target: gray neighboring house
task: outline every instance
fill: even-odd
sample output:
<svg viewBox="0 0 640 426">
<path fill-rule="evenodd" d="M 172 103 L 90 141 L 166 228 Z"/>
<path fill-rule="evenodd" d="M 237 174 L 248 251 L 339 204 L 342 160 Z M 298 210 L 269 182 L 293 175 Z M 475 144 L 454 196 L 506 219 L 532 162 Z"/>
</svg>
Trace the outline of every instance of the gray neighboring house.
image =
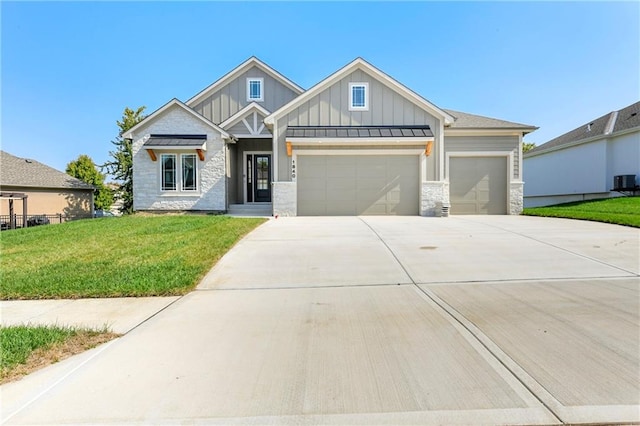
<svg viewBox="0 0 640 426">
<path fill-rule="evenodd" d="M 608 113 L 539 146 L 524 155 L 525 207 L 532 207 L 620 196 L 624 194 L 638 194 L 638 177 L 640 173 L 640 101 L 621 109 Z"/>
<path fill-rule="evenodd" d="M 452 214 L 520 214 L 523 203 L 521 138 L 537 127 L 440 108 L 359 57 L 306 91 L 257 58 L 252 57 L 184 103 L 174 98 L 123 135 L 133 141 L 134 209 L 140 211 L 233 211 L 243 206 L 256 206 L 273 215 L 439 215 L 447 204 Z"/>
<path fill-rule="evenodd" d="M 0 150 L 0 190 L 3 195 L 0 205 L 0 215 L 9 215 L 9 205 L 8 194 L 27 194 L 27 215 L 62 215 L 76 218 L 92 216 L 94 187 L 78 179 L 35 160 L 17 157 Z M 21 216 L 23 206 L 22 202 L 14 202 L 14 213 Z"/>
</svg>

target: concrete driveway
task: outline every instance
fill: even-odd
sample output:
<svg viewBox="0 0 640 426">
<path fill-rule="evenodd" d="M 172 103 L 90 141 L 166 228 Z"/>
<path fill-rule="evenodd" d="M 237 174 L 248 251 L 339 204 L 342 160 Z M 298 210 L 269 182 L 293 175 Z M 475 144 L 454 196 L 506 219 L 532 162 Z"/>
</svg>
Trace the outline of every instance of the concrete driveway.
<svg viewBox="0 0 640 426">
<path fill-rule="evenodd" d="M 197 289 L 119 339 L 2 387 L 2 420 L 8 424 L 94 423 L 305 424 L 535 424 L 640 422 L 640 231 L 631 228 L 570 220 L 499 216 L 436 218 L 405 217 L 283 218 L 267 222 L 242 241 L 217 264 Z"/>
</svg>

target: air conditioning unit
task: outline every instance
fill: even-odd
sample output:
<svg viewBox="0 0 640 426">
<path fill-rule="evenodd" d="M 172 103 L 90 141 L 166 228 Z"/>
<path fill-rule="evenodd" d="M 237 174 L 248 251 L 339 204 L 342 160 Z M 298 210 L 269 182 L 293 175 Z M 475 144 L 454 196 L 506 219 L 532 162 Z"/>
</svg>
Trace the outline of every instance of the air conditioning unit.
<svg viewBox="0 0 640 426">
<path fill-rule="evenodd" d="M 636 175 L 618 175 L 614 176 L 613 189 L 617 191 L 624 190 L 632 190 L 636 188 Z"/>
</svg>

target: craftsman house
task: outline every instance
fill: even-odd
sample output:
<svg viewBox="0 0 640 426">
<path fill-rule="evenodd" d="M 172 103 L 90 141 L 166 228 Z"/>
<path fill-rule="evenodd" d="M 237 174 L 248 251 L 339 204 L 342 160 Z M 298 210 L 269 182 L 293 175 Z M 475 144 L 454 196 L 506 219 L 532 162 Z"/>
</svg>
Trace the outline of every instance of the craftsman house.
<svg viewBox="0 0 640 426">
<path fill-rule="evenodd" d="M 133 140 L 134 209 L 140 211 L 232 211 L 243 206 L 256 206 L 273 215 L 439 215 L 450 206 L 451 214 L 519 214 L 522 208 L 523 196 L 521 144 L 523 136 L 537 127 L 439 108 L 359 57 L 306 91 L 257 58 L 252 57 L 184 103 L 174 98 L 122 136 Z"/>
</svg>

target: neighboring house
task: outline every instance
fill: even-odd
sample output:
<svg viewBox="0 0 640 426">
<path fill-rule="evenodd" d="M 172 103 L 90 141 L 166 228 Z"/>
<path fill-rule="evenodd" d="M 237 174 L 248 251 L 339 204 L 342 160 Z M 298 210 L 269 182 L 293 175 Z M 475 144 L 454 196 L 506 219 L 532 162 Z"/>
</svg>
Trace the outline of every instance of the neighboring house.
<svg viewBox="0 0 640 426">
<path fill-rule="evenodd" d="M 133 140 L 134 209 L 146 211 L 190 210 L 195 211 L 232 211 L 240 205 L 264 205 L 273 215 L 438 215 L 450 203 L 451 214 L 519 214 L 522 208 L 522 137 L 537 127 L 443 109 L 438 107 L 360 58 L 356 59 L 306 91 L 260 60 L 252 57 L 184 103 L 174 98 L 123 135 Z"/>
<path fill-rule="evenodd" d="M 638 177 L 640 173 L 640 101 L 627 107 L 604 115 L 533 149 L 524 155 L 525 206 L 532 207 L 619 196 L 623 194 L 638 194 Z"/>
<path fill-rule="evenodd" d="M 9 215 L 9 195 L 23 194 L 27 195 L 27 212 L 28 216 L 37 215 L 60 215 L 73 218 L 92 217 L 94 187 L 74 177 L 34 160 L 17 157 L 0 150 L 0 190 L 2 194 L 0 206 L 0 215 Z M 18 198 L 14 198 L 13 206 L 14 214 L 23 215 L 23 203 Z"/>
</svg>

